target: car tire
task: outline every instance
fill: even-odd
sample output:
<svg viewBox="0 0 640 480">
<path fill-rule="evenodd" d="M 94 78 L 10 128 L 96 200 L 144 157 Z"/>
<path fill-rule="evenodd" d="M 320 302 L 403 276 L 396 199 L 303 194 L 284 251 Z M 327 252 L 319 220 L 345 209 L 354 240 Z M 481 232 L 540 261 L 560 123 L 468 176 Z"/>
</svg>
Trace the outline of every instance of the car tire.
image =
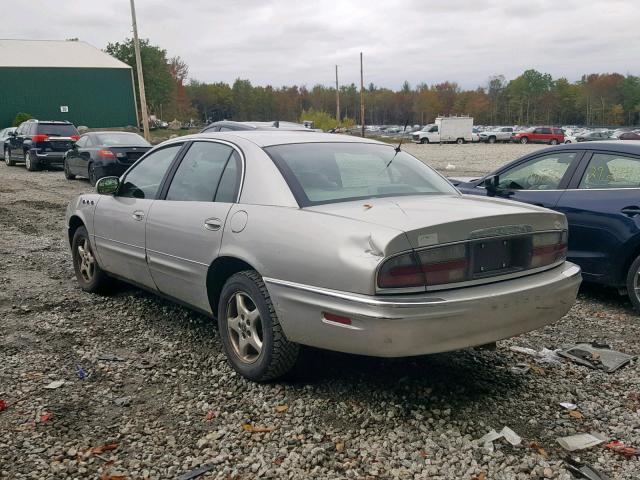
<svg viewBox="0 0 640 480">
<path fill-rule="evenodd" d="M 425 137 L 420 140 L 421 145 L 422 144 L 428 144 L 429 142 L 428 138 Z"/>
<path fill-rule="evenodd" d="M 36 157 L 34 152 L 30 151 L 28 151 L 25 156 L 25 166 L 28 171 L 36 171 L 40 170 L 40 165 L 38 160 Z"/>
<path fill-rule="evenodd" d="M 627 290 L 627 294 L 632 304 L 634 309 L 638 312 L 640 312 L 640 256 L 638 256 L 632 263 L 627 273 L 626 284 Z"/>
<path fill-rule="evenodd" d="M 107 293 L 113 285 L 113 280 L 100 268 L 94 254 L 86 228 L 82 226 L 75 231 L 72 242 L 72 250 L 73 264 L 76 277 L 81 289 L 87 292 L 94 293 Z"/>
<path fill-rule="evenodd" d="M 520 139 L 520 143 L 523 144 L 527 144 L 529 141 L 528 137 L 521 137 Z"/>
<path fill-rule="evenodd" d="M 571 140 L 565 140 L 564 144 L 571 144 L 572 143 Z"/>
<path fill-rule="evenodd" d="M 11 152 L 9 148 L 7 146 L 4 151 L 4 160 L 7 166 L 15 166 L 16 164 L 16 162 L 15 161 L 11 159 Z"/>
<path fill-rule="evenodd" d="M 494 136 L 492 136 L 488 138 L 488 143 L 493 144 L 497 143 L 496 142 L 496 137 Z"/>
<path fill-rule="evenodd" d="M 458 138 L 456 141 L 457 144 L 460 145 L 465 143 L 465 140 L 462 138 Z"/>
<path fill-rule="evenodd" d="M 97 181 L 96 175 L 95 168 L 93 163 L 89 163 L 88 168 L 88 179 L 91 185 L 94 186 L 96 185 Z"/>
<path fill-rule="evenodd" d="M 553 139 L 550 141 L 550 145 L 556 145 L 558 144 L 558 140 L 557 139 Z"/>
<path fill-rule="evenodd" d="M 280 324 L 269 294 L 261 276 L 255 270 L 247 270 L 232 275 L 224 285 L 219 299 L 218 312 L 219 330 L 224 350 L 231 367 L 242 376 L 257 382 L 267 382 L 283 376 L 293 370 L 299 358 L 301 348 L 298 344 L 288 341 Z"/>
<path fill-rule="evenodd" d="M 76 175 L 70 173 L 70 170 L 67 161 L 66 157 L 64 160 L 64 174 L 66 179 L 69 180 L 74 180 L 76 177 Z"/>
</svg>

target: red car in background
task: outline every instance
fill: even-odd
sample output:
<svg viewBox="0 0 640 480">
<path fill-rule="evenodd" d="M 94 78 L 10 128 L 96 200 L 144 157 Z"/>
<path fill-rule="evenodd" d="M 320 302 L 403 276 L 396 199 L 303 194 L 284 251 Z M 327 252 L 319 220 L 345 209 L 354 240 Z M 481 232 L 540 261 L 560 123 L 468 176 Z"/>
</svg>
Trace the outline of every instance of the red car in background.
<svg viewBox="0 0 640 480">
<path fill-rule="evenodd" d="M 553 145 L 561 144 L 564 143 L 564 133 L 562 129 L 554 127 L 531 127 L 525 130 L 517 132 L 512 135 L 511 141 L 524 144 L 529 143 L 543 143 Z"/>
</svg>

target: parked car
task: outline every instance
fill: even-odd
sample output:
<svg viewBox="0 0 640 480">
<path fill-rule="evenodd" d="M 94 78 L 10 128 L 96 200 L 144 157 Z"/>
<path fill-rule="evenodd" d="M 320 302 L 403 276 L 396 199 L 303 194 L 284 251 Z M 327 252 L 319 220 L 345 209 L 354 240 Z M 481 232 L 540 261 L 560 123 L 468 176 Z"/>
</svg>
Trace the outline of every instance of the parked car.
<svg viewBox="0 0 640 480">
<path fill-rule="evenodd" d="M 247 131 L 234 134 L 200 134 L 170 140 L 149 151 L 122 176 L 99 179 L 96 194 L 82 194 L 69 203 L 66 219 L 76 275 L 81 288 L 92 293 L 107 287 L 111 277 L 123 279 L 217 317 L 223 346 L 232 367 L 251 380 L 264 381 L 281 376 L 295 365 L 301 345 L 366 355 L 396 357 L 441 352 L 490 343 L 555 322 L 572 307 L 581 280 L 579 267 L 565 261 L 566 221 L 563 215 L 535 206 L 462 195 L 448 182 L 418 159 L 388 144 L 360 138 L 319 133 Z"/>
<path fill-rule="evenodd" d="M 537 151 L 514 161 L 482 178 L 474 179 L 451 179 L 461 192 L 478 195 L 486 195 L 520 201 L 553 209 L 567 215 L 569 227 L 568 259 L 581 267 L 585 281 L 598 283 L 626 290 L 635 308 L 640 310 L 640 142 L 620 142 L 615 141 L 562 145 Z"/>
<path fill-rule="evenodd" d="M 562 129 L 553 127 L 531 127 L 522 131 L 516 132 L 510 137 L 513 142 L 525 144 L 528 143 L 544 143 L 554 145 L 564 143 L 564 134 Z"/>
<path fill-rule="evenodd" d="M 63 166 L 65 152 L 71 148 L 73 144 L 79 137 L 78 131 L 73 124 L 67 121 L 43 121 L 32 119 L 24 122 L 13 132 L 5 142 L 4 147 L 5 162 L 11 167 L 18 162 L 24 162 L 27 170 L 34 171 L 46 166 Z"/>
<path fill-rule="evenodd" d="M 16 128 L 17 127 L 10 127 L 0 130 L 0 145 L 3 147 L 0 152 L 1 158 L 6 160 L 4 156 L 4 147 L 5 141 L 7 141 L 10 136 L 11 133 L 15 132 Z"/>
<path fill-rule="evenodd" d="M 138 134 L 126 132 L 101 131 L 87 133 L 81 136 L 66 153 L 64 159 L 64 171 L 66 179 L 73 179 L 78 175 L 89 179 L 91 185 L 95 185 L 98 179 L 107 176 L 120 176 L 137 160 L 151 148 L 151 144 Z"/>
<path fill-rule="evenodd" d="M 592 131 L 590 132 L 583 133 L 575 137 L 577 142 L 601 141 L 606 140 L 615 140 L 615 138 L 612 138 L 609 132 L 605 131 Z"/>
<path fill-rule="evenodd" d="M 316 129 L 308 128 L 301 124 L 297 124 L 292 122 L 280 122 L 276 121 L 272 122 L 242 122 L 223 120 L 224 121 L 213 122 L 202 129 L 200 133 L 211 132 L 263 130 L 283 130 L 294 131 L 298 130 L 303 131 L 316 131 Z"/>
<path fill-rule="evenodd" d="M 499 127 L 486 131 L 480 132 L 480 141 L 488 143 L 507 142 L 511 140 L 511 137 L 514 131 L 513 127 Z"/>
<path fill-rule="evenodd" d="M 628 131 L 630 132 L 625 132 L 620 134 L 618 137 L 619 140 L 640 140 L 640 131 Z"/>
</svg>

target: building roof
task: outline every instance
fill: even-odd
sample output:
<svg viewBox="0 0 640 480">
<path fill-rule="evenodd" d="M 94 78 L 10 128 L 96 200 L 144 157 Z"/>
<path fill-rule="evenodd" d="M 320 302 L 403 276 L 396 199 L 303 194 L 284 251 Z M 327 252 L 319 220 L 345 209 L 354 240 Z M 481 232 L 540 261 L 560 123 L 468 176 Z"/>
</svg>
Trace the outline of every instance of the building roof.
<svg viewBox="0 0 640 480">
<path fill-rule="evenodd" d="M 115 68 L 122 69 L 131 67 L 86 42 L 78 41 L 40 40 L 26 40 L 0 39 L 0 67 L 34 67 L 57 68 Z"/>
</svg>

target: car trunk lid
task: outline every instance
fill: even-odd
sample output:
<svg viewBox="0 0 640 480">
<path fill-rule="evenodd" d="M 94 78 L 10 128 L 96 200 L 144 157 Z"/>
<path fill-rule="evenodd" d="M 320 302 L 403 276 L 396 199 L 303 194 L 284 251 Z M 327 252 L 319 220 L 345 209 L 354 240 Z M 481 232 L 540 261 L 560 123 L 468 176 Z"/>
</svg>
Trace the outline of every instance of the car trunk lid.
<svg viewBox="0 0 640 480">
<path fill-rule="evenodd" d="M 126 165 L 131 165 L 147 152 L 152 147 L 136 146 L 121 146 L 113 147 L 109 146 L 104 148 L 111 151 L 115 155 L 117 162 Z"/>
</svg>

